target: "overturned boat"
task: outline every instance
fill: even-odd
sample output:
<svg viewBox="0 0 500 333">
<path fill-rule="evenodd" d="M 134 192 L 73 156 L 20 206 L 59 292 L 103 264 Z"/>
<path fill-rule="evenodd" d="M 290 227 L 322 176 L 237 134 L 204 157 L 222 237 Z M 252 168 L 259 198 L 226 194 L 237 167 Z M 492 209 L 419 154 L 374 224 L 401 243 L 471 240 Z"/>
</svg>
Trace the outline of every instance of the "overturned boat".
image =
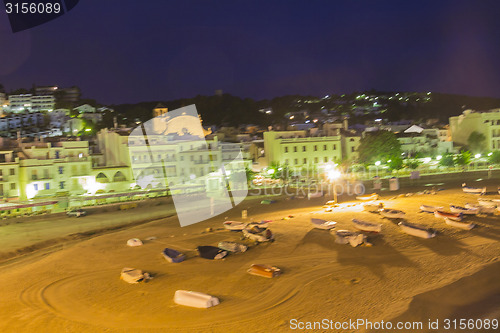
<svg viewBox="0 0 500 333">
<path fill-rule="evenodd" d="M 250 268 L 247 271 L 249 274 L 268 278 L 272 278 L 280 275 L 282 271 L 278 268 L 274 266 L 259 264 L 252 264 Z"/>
<path fill-rule="evenodd" d="M 245 237 L 258 242 L 262 242 L 271 241 L 274 239 L 274 235 L 272 234 L 271 230 L 267 228 L 263 228 L 256 226 L 248 226 L 244 229 L 243 230 L 243 234 Z"/>
<path fill-rule="evenodd" d="M 338 222 L 331 221 L 327 221 L 322 219 L 312 218 L 311 217 L 311 222 L 314 227 L 315 228 L 319 229 L 328 230 L 333 229 L 337 223 Z"/>
<path fill-rule="evenodd" d="M 475 187 L 470 187 L 466 186 L 466 183 L 464 183 L 463 182 L 462 187 L 464 193 L 475 194 L 485 194 L 486 192 L 486 187 L 479 188 Z"/>
<path fill-rule="evenodd" d="M 356 196 L 357 201 L 358 200 L 367 201 L 372 200 L 376 200 L 380 197 L 379 196 L 377 193 L 373 193 L 368 195 L 364 195 Z"/>
<path fill-rule="evenodd" d="M 455 205 L 451 205 L 450 203 L 450 211 L 453 213 L 461 213 L 465 215 L 475 215 L 478 213 L 479 209 L 477 208 L 467 208 Z"/>
<path fill-rule="evenodd" d="M 182 290 L 176 290 L 174 297 L 174 301 L 176 304 L 193 307 L 200 308 L 208 308 L 219 304 L 219 300 L 215 297 L 207 294 L 198 292 Z"/>
<path fill-rule="evenodd" d="M 166 248 L 162 251 L 162 255 L 168 262 L 173 263 L 179 263 L 185 260 L 185 255 L 178 251 L 170 248 Z"/>
<path fill-rule="evenodd" d="M 426 238 L 426 239 L 435 237 L 436 233 L 434 230 L 425 227 L 420 225 L 408 223 L 409 222 L 399 222 L 399 224 L 398 224 L 402 230 L 403 231 L 408 234 L 411 235 L 422 238 Z"/>
<path fill-rule="evenodd" d="M 374 213 L 379 213 L 377 212 L 381 211 L 379 210 L 384 208 L 384 204 L 382 203 L 377 203 L 379 204 L 373 203 L 364 203 L 363 205 L 363 209 L 366 211 Z"/>
<path fill-rule="evenodd" d="M 404 218 L 406 214 L 403 211 L 394 209 L 385 209 L 385 208 L 380 210 L 380 214 L 385 217 L 388 218 Z"/>
<path fill-rule="evenodd" d="M 225 221 L 223 224 L 225 229 L 233 231 L 240 231 L 244 229 L 247 225 L 248 223 L 241 222 L 235 221 Z"/>
<path fill-rule="evenodd" d="M 440 206 L 425 205 L 421 205 L 420 208 L 421 211 L 430 213 L 434 213 L 434 211 L 439 210 L 437 211 L 444 209 L 444 207 Z"/>
<path fill-rule="evenodd" d="M 368 222 L 356 219 L 352 219 L 355 228 L 362 231 L 378 233 L 381 232 L 382 228 L 382 224 Z"/>
<path fill-rule="evenodd" d="M 465 230 L 470 230 L 475 227 L 475 224 L 463 222 L 455 221 L 445 218 L 445 223 L 450 226 L 458 228 Z"/>
<path fill-rule="evenodd" d="M 457 221 L 461 221 L 463 218 L 463 214 L 461 213 L 453 213 L 439 210 L 434 212 L 434 216 L 438 218 L 446 218 Z"/>
<path fill-rule="evenodd" d="M 334 233 L 335 237 L 335 242 L 339 244 L 349 244 L 353 247 L 357 247 L 357 246 L 362 244 L 366 242 L 366 237 L 365 235 L 347 230 L 337 230 L 331 232 Z"/>
<path fill-rule="evenodd" d="M 216 260 L 221 259 L 227 256 L 228 252 L 224 250 L 217 247 L 211 246 L 198 246 L 197 249 L 201 258 Z"/>
<path fill-rule="evenodd" d="M 237 253 L 241 252 L 245 252 L 248 248 L 246 245 L 237 243 L 235 242 L 222 241 L 218 243 L 218 247 L 223 250 L 230 252 Z"/>
</svg>

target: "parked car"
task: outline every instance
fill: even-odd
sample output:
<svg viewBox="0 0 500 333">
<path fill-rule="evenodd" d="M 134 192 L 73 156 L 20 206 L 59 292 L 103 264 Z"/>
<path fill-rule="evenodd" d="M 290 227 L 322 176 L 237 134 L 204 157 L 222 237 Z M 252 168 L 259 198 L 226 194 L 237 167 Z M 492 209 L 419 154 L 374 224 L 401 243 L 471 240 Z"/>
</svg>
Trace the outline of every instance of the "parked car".
<svg viewBox="0 0 500 333">
<path fill-rule="evenodd" d="M 80 209 L 75 209 L 67 212 L 67 215 L 71 217 L 77 217 L 86 216 L 87 214 L 88 213 L 84 210 Z"/>
</svg>

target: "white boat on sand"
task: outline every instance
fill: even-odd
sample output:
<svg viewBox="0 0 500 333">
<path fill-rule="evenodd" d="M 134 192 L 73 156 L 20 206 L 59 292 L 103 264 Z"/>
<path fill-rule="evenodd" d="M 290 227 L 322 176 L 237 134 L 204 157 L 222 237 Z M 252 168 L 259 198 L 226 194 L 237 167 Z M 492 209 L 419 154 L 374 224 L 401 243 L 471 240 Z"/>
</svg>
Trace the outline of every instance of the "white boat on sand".
<svg viewBox="0 0 500 333">
<path fill-rule="evenodd" d="M 488 206 L 483 206 L 479 204 L 475 204 L 467 203 L 464 206 L 465 208 L 470 209 L 478 209 L 478 214 L 493 214 L 495 211 L 496 207 Z"/>
<path fill-rule="evenodd" d="M 404 218 L 406 214 L 403 211 L 394 209 L 385 209 L 385 208 L 380 210 L 380 214 L 385 217 L 388 218 Z"/>
<path fill-rule="evenodd" d="M 424 212 L 433 213 L 437 210 L 441 210 L 445 207 L 439 206 L 425 205 L 421 205 L 420 208 L 420 210 Z"/>
<path fill-rule="evenodd" d="M 476 215 L 479 211 L 479 209 L 477 208 L 467 208 L 450 204 L 450 211 L 453 213 L 461 213 L 465 215 Z"/>
<path fill-rule="evenodd" d="M 331 221 L 327 221 L 322 219 L 312 218 L 311 217 L 311 222 L 314 227 L 318 229 L 329 230 L 335 228 L 335 226 L 337 223 L 338 222 Z"/>
<path fill-rule="evenodd" d="M 349 244 L 353 247 L 355 247 L 362 244 L 366 242 L 366 236 L 362 234 L 354 232 L 347 230 L 339 230 L 333 231 L 332 229 L 332 233 L 334 233 L 335 237 L 335 242 L 339 244 Z"/>
<path fill-rule="evenodd" d="M 408 234 L 418 237 L 422 238 L 426 238 L 426 239 L 435 237 L 436 233 L 436 232 L 423 226 L 406 222 L 401 222 L 398 224 L 402 230 L 403 231 Z"/>
<path fill-rule="evenodd" d="M 486 192 L 486 187 L 479 188 L 475 187 L 470 187 L 466 186 L 466 183 L 464 183 L 463 182 L 462 187 L 464 193 L 475 194 L 485 194 Z"/>
<path fill-rule="evenodd" d="M 466 230 L 470 230 L 475 227 L 475 224 L 462 222 L 456 221 L 451 220 L 447 218 L 445 218 L 445 223 L 450 226 Z"/>
<path fill-rule="evenodd" d="M 370 232 L 374 232 L 376 233 L 381 232 L 382 228 L 382 224 L 368 222 L 356 219 L 352 219 L 355 228 L 362 231 Z"/>
</svg>

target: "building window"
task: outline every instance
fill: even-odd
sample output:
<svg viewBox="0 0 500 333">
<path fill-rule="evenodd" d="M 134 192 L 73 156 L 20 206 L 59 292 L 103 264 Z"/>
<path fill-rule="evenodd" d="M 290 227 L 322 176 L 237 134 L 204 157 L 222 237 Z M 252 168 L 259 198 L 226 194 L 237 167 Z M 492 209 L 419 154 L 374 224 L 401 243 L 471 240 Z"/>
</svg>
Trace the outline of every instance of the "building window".
<svg viewBox="0 0 500 333">
<path fill-rule="evenodd" d="M 355 147 L 351 147 L 351 152 L 355 152 Z"/>
<path fill-rule="evenodd" d="M 63 174 L 64 172 L 64 167 L 63 166 L 59 166 L 58 168 L 58 172 L 59 174 Z"/>
<path fill-rule="evenodd" d="M 306 146 L 303 146 L 302 149 L 303 152 L 307 151 L 306 150 Z"/>
<path fill-rule="evenodd" d="M 294 146 L 294 152 L 297 152 L 297 146 Z"/>
<path fill-rule="evenodd" d="M 328 157 L 324 157 L 324 163 L 327 163 L 328 161 Z"/>
<path fill-rule="evenodd" d="M 318 163 L 318 157 L 316 157 L 315 156 L 314 161 L 315 164 Z"/>
<path fill-rule="evenodd" d="M 288 147 L 285 147 L 284 150 L 285 153 L 288 153 Z"/>
<path fill-rule="evenodd" d="M 65 181 L 61 181 L 59 184 L 59 188 L 62 189 L 66 188 L 65 187 Z"/>
<path fill-rule="evenodd" d="M 11 183 L 10 185 L 10 189 L 13 190 L 17 189 L 16 188 L 16 183 Z"/>
<path fill-rule="evenodd" d="M 307 158 L 303 158 L 303 164 L 307 164 Z"/>
<path fill-rule="evenodd" d="M 298 159 L 294 159 L 294 164 L 297 165 L 298 163 Z"/>
<path fill-rule="evenodd" d="M 325 152 L 327 149 L 327 145 L 323 145 L 325 146 L 323 147 Z"/>
<path fill-rule="evenodd" d="M 60 152 L 59 151 L 55 151 L 55 158 L 58 159 L 60 158 Z"/>
<path fill-rule="evenodd" d="M 48 190 L 50 189 L 50 183 L 45 183 L 45 189 Z"/>
<path fill-rule="evenodd" d="M 317 151 L 317 145 L 314 145 L 314 151 Z"/>
<path fill-rule="evenodd" d="M 11 176 L 15 175 L 15 169 L 10 169 L 10 174 Z"/>
<path fill-rule="evenodd" d="M 0 169 L 0 176 L 3 176 L 3 171 L 4 170 Z"/>
<path fill-rule="evenodd" d="M 33 186 L 35 191 L 38 191 L 38 184 L 34 184 Z"/>
<path fill-rule="evenodd" d="M 336 150 L 336 144 L 333 144 L 333 150 Z"/>
</svg>

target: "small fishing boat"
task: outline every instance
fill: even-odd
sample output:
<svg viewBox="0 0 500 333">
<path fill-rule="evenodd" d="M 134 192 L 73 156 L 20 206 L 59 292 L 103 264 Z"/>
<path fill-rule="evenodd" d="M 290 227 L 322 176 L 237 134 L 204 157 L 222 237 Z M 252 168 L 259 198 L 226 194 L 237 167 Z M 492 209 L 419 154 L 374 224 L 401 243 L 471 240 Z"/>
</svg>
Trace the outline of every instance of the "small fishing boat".
<svg viewBox="0 0 500 333">
<path fill-rule="evenodd" d="M 327 221 L 322 219 L 312 218 L 311 217 L 311 222 L 314 227 L 315 228 L 319 229 L 328 230 L 335 228 L 335 226 L 337 223 L 338 222 L 331 221 Z"/>
<path fill-rule="evenodd" d="M 470 187 L 466 186 L 466 183 L 464 183 L 463 182 L 462 187 L 464 193 L 475 194 L 485 194 L 486 192 L 486 187 L 479 188 L 475 187 Z"/>
<path fill-rule="evenodd" d="M 488 206 L 483 206 L 479 204 L 475 204 L 467 203 L 463 206 L 468 209 L 476 209 L 478 210 L 478 214 L 493 214 L 495 211 L 496 207 Z"/>
<path fill-rule="evenodd" d="M 387 209 L 385 208 L 380 210 L 380 214 L 385 217 L 388 218 L 404 218 L 406 214 L 403 211 L 394 209 Z"/>
<path fill-rule="evenodd" d="M 467 208 L 450 204 L 450 211 L 453 213 L 461 213 L 465 215 L 475 215 L 478 213 L 479 209 L 477 208 Z"/>
<path fill-rule="evenodd" d="M 436 233 L 434 230 L 426 228 L 426 227 L 419 225 L 406 222 L 401 222 L 397 225 L 399 225 L 402 231 L 410 235 L 422 238 L 426 238 L 426 239 L 435 237 Z"/>
<path fill-rule="evenodd" d="M 368 222 L 356 219 L 352 219 L 355 228 L 362 231 L 378 233 L 381 232 L 382 228 L 382 224 Z"/>
<path fill-rule="evenodd" d="M 379 197 L 380 196 L 376 193 L 371 193 L 373 194 L 366 195 L 356 196 L 356 199 L 359 200 L 366 201 L 373 200 L 377 200 Z"/>
<path fill-rule="evenodd" d="M 244 229 L 248 224 L 248 223 L 241 222 L 235 221 L 225 221 L 223 224 L 225 229 L 233 231 L 240 231 Z"/>
<path fill-rule="evenodd" d="M 366 242 L 366 237 L 365 235 L 347 230 L 339 230 L 333 231 L 332 229 L 332 233 L 334 233 L 335 237 L 335 242 L 339 244 L 349 244 L 353 247 L 357 247 L 357 246 L 362 244 Z"/>
<path fill-rule="evenodd" d="M 268 227 L 270 222 L 273 222 L 270 220 L 264 220 L 262 221 L 255 221 L 248 223 L 247 228 L 252 228 L 250 227 L 256 226 L 262 228 L 266 228 Z"/>
<path fill-rule="evenodd" d="M 456 221 L 451 220 L 447 218 L 445 218 L 445 223 L 450 226 L 466 230 L 470 230 L 475 227 L 475 224 L 462 222 Z"/>
<path fill-rule="evenodd" d="M 243 252 L 244 252 L 249 248 L 245 245 L 234 242 L 222 241 L 218 243 L 218 247 L 223 250 L 230 252 L 236 253 Z"/>
<path fill-rule="evenodd" d="M 201 258 L 216 260 L 221 259 L 227 256 L 228 252 L 217 247 L 211 246 L 198 246 L 197 249 Z"/>
<path fill-rule="evenodd" d="M 420 209 L 421 211 L 430 213 L 434 213 L 434 211 L 439 210 L 441 210 L 445 207 L 440 206 L 422 205 L 421 204 Z"/>
<path fill-rule="evenodd" d="M 247 271 L 249 274 L 268 278 L 272 278 L 277 276 L 281 274 L 281 270 L 278 268 L 274 266 L 259 264 L 252 264 L 250 268 Z"/>
<path fill-rule="evenodd" d="M 174 295 L 174 301 L 176 304 L 198 308 L 207 308 L 218 305 L 220 301 L 218 298 L 204 293 L 184 290 L 177 290 Z"/>
<path fill-rule="evenodd" d="M 461 221 L 463 218 L 463 214 L 461 213 L 452 213 L 439 210 L 434 212 L 434 216 L 438 218 L 448 218 L 452 220 L 459 221 Z"/>
<path fill-rule="evenodd" d="M 384 204 L 382 203 L 374 204 L 376 203 L 364 203 L 363 206 L 364 210 L 370 212 L 374 213 L 378 213 L 380 209 L 382 209 L 384 208 Z"/>
<path fill-rule="evenodd" d="M 493 200 L 481 198 L 478 198 L 478 202 L 480 206 L 484 207 L 488 207 L 495 208 L 497 207 L 497 202 Z"/>
<path fill-rule="evenodd" d="M 244 230 L 243 228 L 243 234 L 245 237 L 258 242 L 262 242 L 271 241 L 274 239 L 274 235 L 272 234 L 271 230 L 267 228 L 263 228 L 256 226 L 249 227 L 248 225 Z"/>
<path fill-rule="evenodd" d="M 170 248 L 165 248 L 162 252 L 163 257 L 169 262 L 172 263 L 179 263 L 185 260 L 185 255 L 178 251 Z"/>
</svg>

